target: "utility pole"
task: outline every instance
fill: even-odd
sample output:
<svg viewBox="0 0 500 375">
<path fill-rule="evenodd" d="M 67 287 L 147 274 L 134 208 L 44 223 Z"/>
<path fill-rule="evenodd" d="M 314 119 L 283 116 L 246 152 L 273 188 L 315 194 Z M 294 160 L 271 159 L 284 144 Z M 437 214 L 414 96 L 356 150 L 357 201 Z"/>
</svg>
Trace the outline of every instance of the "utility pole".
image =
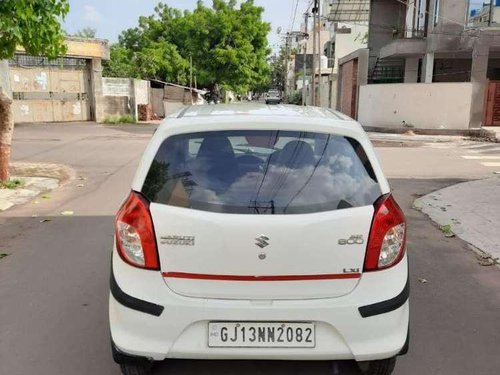
<svg viewBox="0 0 500 375">
<path fill-rule="evenodd" d="M 309 15 L 306 11 L 305 15 L 305 25 L 304 36 L 305 44 L 304 42 L 303 63 L 303 77 L 302 98 L 302 105 L 305 106 L 307 105 L 307 97 L 306 84 L 307 62 L 307 52 L 308 38 L 306 37 L 308 34 L 308 23 Z"/>
<path fill-rule="evenodd" d="M 314 3 L 314 7 L 312 11 L 313 15 L 313 53 L 312 76 L 312 105 L 315 106 L 316 104 L 316 74 L 317 58 L 316 53 L 317 45 L 316 41 L 317 33 L 317 17 L 316 17 L 318 9 L 319 0 L 315 0 Z"/>
<path fill-rule="evenodd" d="M 191 102 L 192 106 L 194 104 L 193 101 L 193 67 L 192 56 L 190 56 L 190 90 Z"/>
<path fill-rule="evenodd" d="M 290 34 L 288 31 L 285 38 L 285 46 L 284 67 L 283 88 L 283 101 L 286 102 L 288 97 L 287 98 L 288 90 L 288 68 L 289 52 Z"/>
<path fill-rule="evenodd" d="M 318 86 L 318 100 L 317 104 L 320 108 L 322 105 L 321 96 L 322 86 L 322 70 L 321 72 L 322 63 L 321 59 L 322 53 L 322 49 L 323 47 L 321 43 L 321 1 L 317 0 L 317 19 L 318 25 L 317 23 L 318 41 L 318 65 L 319 69 Z"/>
<path fill-rule="evenodd" d="M 488 26 L 490 26 L 491 28 L 493 21 L 494 9 L 495 5 L 494 0 L 490 0 L 489 18 L 488 22 Z"/>
</svg>

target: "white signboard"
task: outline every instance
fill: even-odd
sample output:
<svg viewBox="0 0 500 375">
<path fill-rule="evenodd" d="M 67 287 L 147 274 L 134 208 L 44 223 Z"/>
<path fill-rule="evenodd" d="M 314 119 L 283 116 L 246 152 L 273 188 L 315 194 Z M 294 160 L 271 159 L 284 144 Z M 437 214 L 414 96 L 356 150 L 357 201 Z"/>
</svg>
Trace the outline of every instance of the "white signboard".
<svg viewBox="0 0 500 375">
<path fill-rule="evenodd" d="M 123 96 L 127 97 L 131 96 L 131 82 L 129 79 L 113 78 L 103 78 L 103 96 Z"/>
</svg>

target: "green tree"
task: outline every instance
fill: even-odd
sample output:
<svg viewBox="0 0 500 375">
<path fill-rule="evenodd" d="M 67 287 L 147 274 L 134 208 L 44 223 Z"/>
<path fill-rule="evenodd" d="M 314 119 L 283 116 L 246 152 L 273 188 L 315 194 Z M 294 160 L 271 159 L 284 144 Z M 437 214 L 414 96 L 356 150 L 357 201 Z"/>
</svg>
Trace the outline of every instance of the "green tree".
<svg viewBox="0 0 500 375">
<path fill-rule="evenodd" d="M 130 77 L 144 79 L 155 79 L 173 81 L 177 81 L 182 80 L 182 83 L 186 83 L 187 76 L 187 72 L 189 65 L 188 61 L 181 57 L 177 50 L 176 46 L 159 41 L 151 43 L 146 46 L 135 51 L 128 49 L 120 44 L 112 45 L 110 51 L 110 60 L 104 63 L 104 76 L 125 78 Z"/>
<path fill-rule="evenodd" d="M 153 77 L 166 80 L 175 81 L 186 84 L 189 76 L 189 59 L 193 59 L 193 71 L 200 86 L 212 88 L 216 85 L 238 92 L 243 92 L 266 84 L 269 74 L 269 66 L 267 60 L 269 53 L 267 36 L 271 29 L 269 24 L 262 20 L 264 9 L 254 5 L 253 0 L 245 0 L 238 6 L 236 0 L 214 0 L 211 7 L 205 6 L 201 0 L 193 11 L 181 11 L 160 3 L 155 9 L 155 14 L 148 17 L 140 17 L 138 27 L 124 31 L 120 36 L 118 45 L 113 47 L 111 59 L 105 66 L 105 74 L 123 76 L 132 72 L 135 77 L 149 78 Z"/>
<path fill-rule="evenodd" d="M 87 27 L 85 28 L 84 28 L 71 35 L 71 36 L 83 38 L 91 39 L 96 37 L 97 30 L 95 28 Z"/>
<path fill-rule="evenodd" d="M 281 48 L 278 55 L 273 55 L 270 60 L 270 73 L 271 79 L 270 86 L 280 91 L 284 91 L 285 77 L 286 74 L 285 69 L 285 56 L 286 52 L 284 48 Z"/>
<path fill-rule="evenodd" d="M 55 58 L 65 53 L 64 33 L 61 27 L 60 22 L 70 10 L 67 0 L 1 0 L 0 5 L 0 60 L 13 58 L 17 46 L 22 46 L 28 55 L 43 55 L 51 58 Z M 0 181 L 6 181 L 10 178 L 9 169 L 10 151 L 14 126 L 11 106 L 12 102 L 4 90 L 0 87 Z"/>
<path fill-rule="evenodd" d="M 110 77 L 115 77 L 124 78 L 135 77 L 135 66 L 130 62 L 133 57 L 133 53 L 129 50 L 119 44 L 115 44 L 110 46 L 110 61 L 102 61 L 103 67 L 103 76 Z"/>
</svg>

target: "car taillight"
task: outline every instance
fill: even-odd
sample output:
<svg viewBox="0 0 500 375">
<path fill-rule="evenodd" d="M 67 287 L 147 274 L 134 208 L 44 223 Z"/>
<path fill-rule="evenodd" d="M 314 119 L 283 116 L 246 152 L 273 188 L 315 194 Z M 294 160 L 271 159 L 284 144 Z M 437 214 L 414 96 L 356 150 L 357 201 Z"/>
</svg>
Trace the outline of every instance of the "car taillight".
<svg viewBox="0 0 500 375">
<path fill-rule="evenodd" d="M 153 224 L 149 208 L 149 203 L 141 194 L 132 191 L 129 196 L 120 209 L 116 217 L 116 244 L 118 252 L 124 261 L 134 266 L 146 269 L 159 270 L 159 262 L 156 241 Z"/>
<path fill-rule="evenodd" d="M 406 221 L 403 212 L 390 193 L 381 197 L 374 205 L 375 210 L 368 243 L 364 267 L 364 271 L 374 271 L 384 269 L 396 265 L 404 256 L 406 244 Z"/>
</svg>

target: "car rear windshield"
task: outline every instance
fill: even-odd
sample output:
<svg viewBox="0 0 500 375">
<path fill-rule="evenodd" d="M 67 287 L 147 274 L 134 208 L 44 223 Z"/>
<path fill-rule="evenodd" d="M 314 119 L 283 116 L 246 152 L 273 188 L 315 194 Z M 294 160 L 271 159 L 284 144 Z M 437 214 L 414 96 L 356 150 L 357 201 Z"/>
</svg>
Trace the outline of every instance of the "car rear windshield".
<svg viewBox="0 0 500 375">
<path fill-rule="evenodd" d="M 147 175 L 142 192 L 151 202 L 174 206 L 221 213 L 256 214 L 299 214 L 320 212 L 372 205 L 382 193 L 371 165 L 362 146 L 355 139 L 331 134 L 289 131 L 232 130 L 185 134 L 168 137 L 161 145 Z"/>
</svg>

